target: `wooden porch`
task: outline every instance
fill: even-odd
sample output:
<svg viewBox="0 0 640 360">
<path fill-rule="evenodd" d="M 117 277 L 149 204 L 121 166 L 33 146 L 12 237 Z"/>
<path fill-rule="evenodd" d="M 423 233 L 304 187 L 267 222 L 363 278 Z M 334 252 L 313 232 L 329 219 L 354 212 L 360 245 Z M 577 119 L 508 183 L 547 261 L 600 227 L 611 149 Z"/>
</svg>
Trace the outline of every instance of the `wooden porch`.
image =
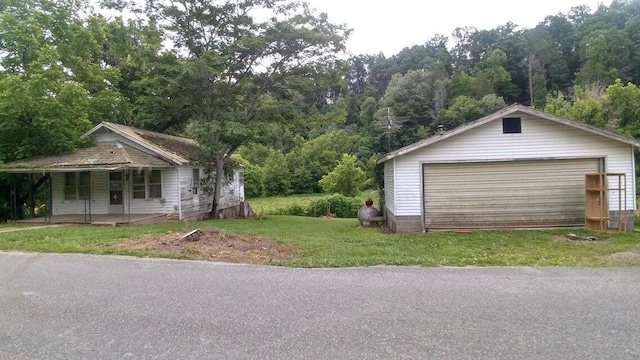
<svg viewBox="0 0 640 360">
<path fill-rule="evenodd" d="M 91 216 L 83 214 L 69 214 L 65 215 L 56 215 L 49 217 L 41 217 L 28 219 L 18 220 L 17 223 L 28 224 L 87 224 L 99 226 L 112 226 L 135 225 L 145 225 L 163 223 L 168 221 L 167 214 L 100 214 L 92 214 Z"/>
</svg>

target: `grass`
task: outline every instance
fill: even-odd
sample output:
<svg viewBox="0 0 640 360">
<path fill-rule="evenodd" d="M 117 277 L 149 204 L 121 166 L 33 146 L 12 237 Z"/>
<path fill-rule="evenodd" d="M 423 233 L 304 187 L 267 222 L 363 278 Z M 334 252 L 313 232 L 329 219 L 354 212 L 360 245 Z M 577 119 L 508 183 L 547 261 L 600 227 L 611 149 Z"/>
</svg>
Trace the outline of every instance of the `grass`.
<svg viewBox="0 0 640 360">
<path fill-rule="evenodd" d="M 327 196 L 327 194 L 319 193 L 317 194 L 298 194 L 286 196 L 273 196 L 248 199 L 253 211 L 257 214 L 263 215 L 266 214 L 271 214 L 294 204 L 297 204 L 303 206 L 308 206 L 311 201 Z M 365 191 L 360 193 L 357 197 L 361 199 L 363 204 L 365 199 L 369 197 L 373 199 L 377 199 L 377 191 Z"/>
<path fill-rule="evenodd" d="M 640 237 L 631 233 L 602 234 L 576 229 L 506 231 L 476 231 L 466 234 L 451 232 L 437 232 L 421 234 L 385 234 L 374 228 L 358 228 L 356 219 L 326 219 L 286 216 L 270 216 L 261 220 L 218 220 L 193 223 L 179 223 L 134 227 L 102 227 L 72 226 L 5 233 L 0 233 L 0 250 L 11 250 L 53 252 L 70 252 L 182 258 L 189 255 L 112 248 L 108 246 L 122 239 L 141 235 L 200 228 L 217 227 L 229 232 L 267 236 L 279 242 L 292 244 L 296 259 L 279 265 L 299 267 L 335 267 L 380 265 L 459 266 L 611 266 L 640 265 L 640 262 L 626 263 L 608 257 L 614 253 L 640 250 Z M 597 242 L 570 242 L 561 237 L 568 233 L 609 237 L 609 241 Z"/>
</svg>

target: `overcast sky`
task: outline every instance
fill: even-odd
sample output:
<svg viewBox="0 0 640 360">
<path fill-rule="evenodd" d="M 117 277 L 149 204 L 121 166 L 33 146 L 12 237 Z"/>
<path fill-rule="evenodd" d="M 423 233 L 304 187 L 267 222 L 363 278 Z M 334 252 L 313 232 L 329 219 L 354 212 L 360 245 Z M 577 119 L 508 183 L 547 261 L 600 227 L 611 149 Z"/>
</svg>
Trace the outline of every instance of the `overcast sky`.
<svg viewBox="0 0 640 360">
<path fill-rule="evenodd" d="M 579 5 L 587 5 L 594 11 L 599 4 L 609 5 L 611 0 L 478 0 L 345 0 L 307 0 L 315 10 L 327 13 L 333 22 L 345 23 L 354 30 L 347 45 L 350 54 L 375 54 L 382 52 L 387 56 L 394 55 L 404 48 L 419 44 L 423 44 L 437 34 L 449 36 L 456 27 L 472 26 L 481 29 L 492 29 L 510 21 L 522 28 L 532 28 L 547 16 L 562 13 L 567 14 L 572 7 Z"/>
</svg>

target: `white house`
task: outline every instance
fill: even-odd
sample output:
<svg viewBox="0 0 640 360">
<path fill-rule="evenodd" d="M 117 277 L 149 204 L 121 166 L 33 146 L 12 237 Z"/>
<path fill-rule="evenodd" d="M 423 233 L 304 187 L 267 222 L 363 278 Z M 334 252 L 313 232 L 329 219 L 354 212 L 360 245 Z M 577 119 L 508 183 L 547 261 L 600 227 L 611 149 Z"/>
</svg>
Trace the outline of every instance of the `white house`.
<svg viewBox="0 0 640 360">
<path fill-rule="evenodd" d="M 619 209 L 627 218 L 627 229 L 633 229 L 633 212 L 636 207 L 636 183 L 634 149 L 640 146 L 640 141 L 520 105 L 512 105 L 490 115 L 452 130 L 441 133 L 389 153 L 378 160 L 378 164 L 384 164 L 384 211 L 388 225 L 396 232 L 416 232 L 440 229 L 564 226 L 585 226 L 585 174 L 605 172 L 622 174 L 622 189 L 608 196 L 608 210 L 613 217 Z"/>
<path fill-rule="evenodd" d="M 208 189 L 206 167 L 195 161 L 194 154 L 199 148 L 198 144 L 193 140 L 106 122 L 102 122 L 82 136 L 94 137 L 95 146 L 78 150 L 70 154 L 51 156 L 42 156 L 18 161 L 5 165 L 1 171 L 15 173 L 38 173 L 51 175 L 48 185 L 50 216 L 49 221 L 58 222 L 123 223 L 133 223 L 151 220 L 182 220 L 199 218 L 211 210 L 213 197 Z M 243 170 L 241 166 L 234 166 L 233 174 L 222 189 L 221 209 L 239 205 L 244 199 L 244 187 Z"/>
</svg>

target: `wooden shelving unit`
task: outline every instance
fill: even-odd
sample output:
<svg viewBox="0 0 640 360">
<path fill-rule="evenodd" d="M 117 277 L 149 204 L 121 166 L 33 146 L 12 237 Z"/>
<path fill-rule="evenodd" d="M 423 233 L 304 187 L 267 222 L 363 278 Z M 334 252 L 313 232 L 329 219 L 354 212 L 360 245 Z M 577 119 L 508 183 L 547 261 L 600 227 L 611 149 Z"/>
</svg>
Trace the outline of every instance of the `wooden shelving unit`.
<svg viewBox="0 0 640 360">
<path fill-rule="evenodd" d="M 626 205 L 627 201 L 626 194 L 626 174 L 620 173 L 597 173 L 595 174 L 585 174 L 585 228 L 600 231 L 626 231 Z M 618 201 L 617 216 L 610 217 L 609 201 L 613 199 Z"/>
</svg>

